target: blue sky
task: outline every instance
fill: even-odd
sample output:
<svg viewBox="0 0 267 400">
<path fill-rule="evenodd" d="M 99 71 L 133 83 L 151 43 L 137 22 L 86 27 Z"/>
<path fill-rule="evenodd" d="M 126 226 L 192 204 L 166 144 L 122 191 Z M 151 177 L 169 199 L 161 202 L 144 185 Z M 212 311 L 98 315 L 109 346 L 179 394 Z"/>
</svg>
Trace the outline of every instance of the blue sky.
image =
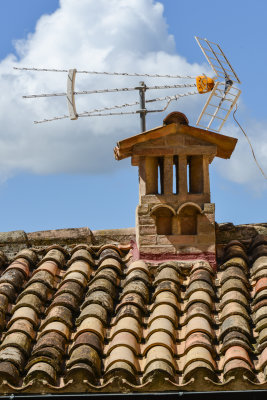
<svg viewBox="0 0 267 400">
<path fill-rule="evenodd" d="M 0 20 L 1 45 L 0 50 L 0 73 L 2 81 L 2 101 L 0 141 L 1 152 L 0 177 L 1 231 L 22 229 L 27 232 L 39 230 L 86 226 L 92 229 L 107 229 L 135 226 L 135 208 L 138 202 L 138 187 L 137 168 L 131 167 L 129 159 L 119 163 L 113 160 L 113 148 L 118 140 L 139 132 L 139 118 L 111 117 L 107 122 L 86 117 L 78 121 L 59 121 L 39 127 L 32 124 L 33 119 L 46 117 L 55 104 L 55 111 L 64 113 L 65 104 L 50 103 L 25 103 L 18 99 L 27 90 L 44 91 L 62 85 L 51 76 L 37 78 L 12 72 L 12 67 L 21 61 L 41 66 L 79 67 L 91 63 L 95 69 L 125 70 L 150 72 L 149 68 L 154 67 L 151 59 L 158 60 L 158 68 L 174 74 L 176 64 L 182 68 L 185 59 L 190 70 L 200 69 L 200 73 L 208 67 L 194 39 L 195 35 L 220 43 L 242 81 L 242 92 L 238 114 L 238 118 L 249 135 L 259 159 L 266 172 L 266 137 L 267 132 L 265 67 L 267 62 L 266 27 L 267 4 L 264 0 L 250 1 L 224 1 L 223 6 L 217 1 L 188 1 L 163 0 L 159 2 L 164 6 L 164 11 L 155 7 L 155 0 L 129 0 L 130 10 L 118 9 L 117 13 L 112 7 L 123 0 L 102 0 L 98 2 L 87 0 L 78 1 L 61 0 L 61 10 L 58 0 L 10 0 L 2 4 Z M 228 134 L 238 137 L 239 141 L 231 161 L 216 162 L 210 167 L 212 200 L 216 205 L 216 222 L 253 223 L 266 221 L 266 182 L 256 168 L 248 146 L 230 118 Z M 202 99 L 191 104 L 175 103 L 170 110 L 184 110 L 193 126 L 195 116 L 201 109 Z M 68 35 L 72 28 L 71 3 L 77 6 L 72 20 L 81 21 L 78 34 L 74 29 L 69 42 Z M 155 116 L 148 116 L 148 129 L 160 125 L 166 114 Z M 102 17 L 110 32 L 105 35 L 98 25 L 103 24 Z M 108 81 L 100 81 L 96 84 L 111 85 Z M 94 53 L 89 50 L 94 46 Z"/>
</svg>

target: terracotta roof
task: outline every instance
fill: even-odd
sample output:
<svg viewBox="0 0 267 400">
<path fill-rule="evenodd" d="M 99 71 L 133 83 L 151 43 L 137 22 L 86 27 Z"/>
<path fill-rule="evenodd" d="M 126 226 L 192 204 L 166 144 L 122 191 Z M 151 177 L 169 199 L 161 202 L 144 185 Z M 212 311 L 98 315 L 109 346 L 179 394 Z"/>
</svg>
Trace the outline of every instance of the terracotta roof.
<svg viewBox="0 0 267 400">
<path fill-rule="evenodd" d="M 2 337 L 0 343 L 0 393 L 83 393 L 178 391 L 201 391 L 267 389 L 267 236 L 256 234 L 252 237 L 245 237 L 241 240 L 221 241 L 220 254 L 222 263 L 214 270 L 206 260 L 176 261 L 154 264 L 132 259 L 130 246 L 115 244 L 96 245 L 91 243 L 79 244 L 73 248 L 69 245 L 38 246 L 34 247 L 24 246 L 12 259 L 1 252 L 0 304 Z"/>
</svg>

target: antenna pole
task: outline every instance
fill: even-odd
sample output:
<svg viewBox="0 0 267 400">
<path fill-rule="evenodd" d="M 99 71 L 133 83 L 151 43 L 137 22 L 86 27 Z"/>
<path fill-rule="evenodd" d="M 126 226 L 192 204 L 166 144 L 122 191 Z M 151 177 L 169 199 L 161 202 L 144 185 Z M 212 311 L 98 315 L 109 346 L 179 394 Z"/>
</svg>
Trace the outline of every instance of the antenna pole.
<svg viewBox="0 0 267 400">
<path fill-rule="evenodd" d="M 139 93 L 140 99 L 140 116 L 141 128 L 141 132 L 145 132 L 146 130 L 146 114 L 147 112 L 145 102 L 145 96 L 146 86 L 144 82 L 142 80 L 140 83 Z"/>
</svg>

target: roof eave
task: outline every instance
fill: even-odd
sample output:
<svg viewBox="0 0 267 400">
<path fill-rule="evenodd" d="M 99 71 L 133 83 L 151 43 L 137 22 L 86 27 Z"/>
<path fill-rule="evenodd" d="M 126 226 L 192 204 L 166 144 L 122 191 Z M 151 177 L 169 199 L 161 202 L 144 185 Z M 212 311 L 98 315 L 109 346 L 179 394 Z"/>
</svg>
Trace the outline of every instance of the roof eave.
<svg viewBox="0 0 267 400">
<path fill-rule="evenodd" d="M 117 143 L 117 145 L 114 149 L 115 158 L 118 160 L 121 160 L 128 157 L 133 155 L 133 147 L 137 144 L 143 143 L 151 140 L 156 139 L 173 134 L 177 133 L 186 134 L 191 136 L 208 142 L 217 145 L 217 152 L 216 156 L 225 159 L 229 159 L 237 143 L 237 139 L 232 137 L 226 136 L 215 132 L 209 131 L 183 124 L 172 123 L 168 125 L 161 126 L 134 136 L 125 139 Z"/>
</svg>

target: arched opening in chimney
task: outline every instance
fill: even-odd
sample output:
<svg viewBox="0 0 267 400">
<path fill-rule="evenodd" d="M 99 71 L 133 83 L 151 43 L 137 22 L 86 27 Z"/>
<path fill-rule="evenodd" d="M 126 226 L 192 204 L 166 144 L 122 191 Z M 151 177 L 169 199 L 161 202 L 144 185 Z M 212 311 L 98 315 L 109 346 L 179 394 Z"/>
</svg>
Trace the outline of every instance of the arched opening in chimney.
<svg viewBox="0 0 267 400">
<path fill-rule="evenodd" d="M 158 235 L 171 235 L 172 233 L 172 220 L 175 213 L 174 212 L 171 208 L 172 207 L 164 206 L 161 206 L 157 207 L 152 211 L 151 215 L 153 215 L 155 219 L 155 223 Z"/>
<path fill-rule="evenodd" d="M 199 206 L 190 203 L 183 205 L 178 212 L 178 216 L 179 230 L 181 235 L 197 235 L 197 220 L 198 215 L 201 211 L 199 207 Z"/>
</svg>

